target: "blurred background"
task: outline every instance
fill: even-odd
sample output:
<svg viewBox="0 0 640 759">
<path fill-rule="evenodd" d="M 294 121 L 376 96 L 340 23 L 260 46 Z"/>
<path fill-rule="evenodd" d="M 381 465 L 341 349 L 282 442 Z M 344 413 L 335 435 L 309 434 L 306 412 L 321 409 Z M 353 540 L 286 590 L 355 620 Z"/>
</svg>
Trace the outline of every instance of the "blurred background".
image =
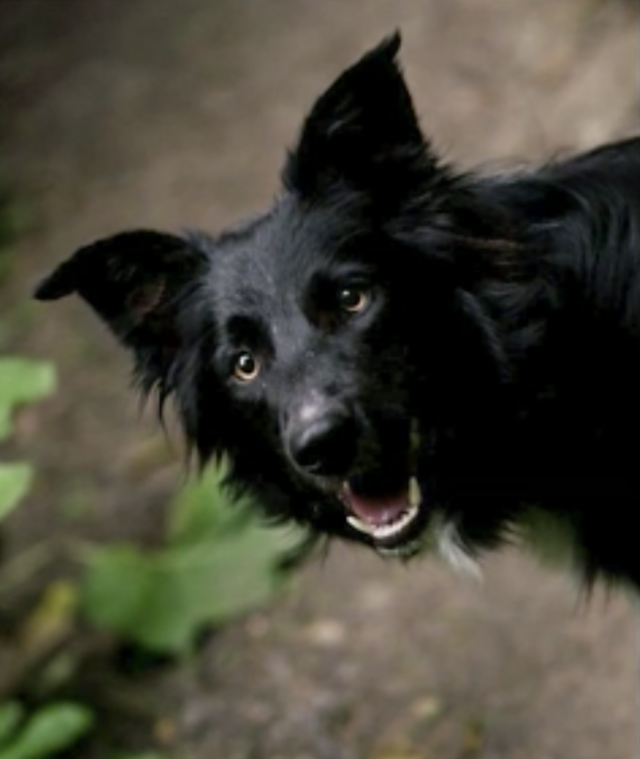
<svg viewBox="0 0 640 759">
<path fill-rule="evenodd" d="M 636 749 L 639 733 L 638 612 L 629 597 L 598 591 L 587 601 L 571 578 L 514 551 L 487 558 L 482 584 L 458 577 L 432 557 L 403 568 L 338 544 L 281 583 L 276 538 L 256 538 L 258 528 L 213 512 L 213 501 L 185 481 L 179 437 L 163 433 L 128 388 L 128 364 L 112 338 L 79 301 L 40 305 L 29 300 L 34 283 L 77 246 L 130 227 L 218 229 L 266 206 L 277 190 L 278 168 L 306 110 L 339 72 L 396 27 L 403 32 L 401 59 L 424 129 L 440 152 L 457 165 L 501 168 L 542 160 L 637 132 L 639 111 L 639 5 L 625 0 L 326 0 L 0 0 L 0 437 L 0 735 L 1 759 L 76 758 L 287 759 L 627 759 Z"/>
</svg>

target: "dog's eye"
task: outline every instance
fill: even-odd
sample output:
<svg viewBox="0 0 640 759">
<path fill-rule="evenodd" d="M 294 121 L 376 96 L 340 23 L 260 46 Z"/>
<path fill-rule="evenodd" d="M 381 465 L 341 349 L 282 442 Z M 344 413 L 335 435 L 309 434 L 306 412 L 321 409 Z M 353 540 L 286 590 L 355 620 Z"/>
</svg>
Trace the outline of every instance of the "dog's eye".
<svg viewBox="0 0 640 759">
<path fill-rule="evenodd" d="M 361 288 L 353 287 L 344 287 L 338 291 L 338 302 L 341 309 L 350 314 L 354 314 L 361 313 L 368 305 L 370 301 L 370 296 L 369 292 Z"/>
<path fill-rule="evenodd" d="M 260 371 L 260 364 L 252 354 L 248 351 L 242 351 L 235 357 L 233 367 L 233 374 L 235 378 L 242 382 L 250 382 L 256 378 Z"/>
</svg>

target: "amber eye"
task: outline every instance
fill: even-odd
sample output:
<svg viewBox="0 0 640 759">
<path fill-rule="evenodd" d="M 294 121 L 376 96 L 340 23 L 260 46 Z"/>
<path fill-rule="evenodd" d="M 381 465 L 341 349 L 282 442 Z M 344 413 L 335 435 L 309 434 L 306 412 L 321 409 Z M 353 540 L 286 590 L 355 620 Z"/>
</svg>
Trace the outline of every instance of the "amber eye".
<svg viewBox="0 0 640 759">
<path fill-rule="evenodd" d="M 246 351 L 243 351 L 236 356 L 233 367 L 233 373 L 236 379 L 242 382 L 249 382 L 255 379 L 258 375 L 260 371 L 260 364 L 250 352 Z"/>
<path fill-rule="evenodd" d="M 368 306 L 370 299 L 370 295 L 366 290 L 355 287 L 345 287 L 338 291 L 338 302 L 341 309 L 350 314 L 356 314 L 362 312 Z"/>
</svg>

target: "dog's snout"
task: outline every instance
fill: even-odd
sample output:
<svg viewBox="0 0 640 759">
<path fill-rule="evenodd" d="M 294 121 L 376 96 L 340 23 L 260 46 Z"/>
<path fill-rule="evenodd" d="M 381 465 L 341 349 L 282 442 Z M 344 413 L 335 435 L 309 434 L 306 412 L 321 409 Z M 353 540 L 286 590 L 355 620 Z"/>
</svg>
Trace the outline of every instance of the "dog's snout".
<svg viewBox="0 0 640 759">
<path fill-rule="evenodd" d="M 344 476 L 348 471 L 356 454 L 357 434 L 355 421 L 347 409 L 339 407 L 324 410 L 304 420 L 291 435 L 289 446 L 292 458 L 298 466 L 307 473 L 315 476 L 338 477 Z"/>
</svg>

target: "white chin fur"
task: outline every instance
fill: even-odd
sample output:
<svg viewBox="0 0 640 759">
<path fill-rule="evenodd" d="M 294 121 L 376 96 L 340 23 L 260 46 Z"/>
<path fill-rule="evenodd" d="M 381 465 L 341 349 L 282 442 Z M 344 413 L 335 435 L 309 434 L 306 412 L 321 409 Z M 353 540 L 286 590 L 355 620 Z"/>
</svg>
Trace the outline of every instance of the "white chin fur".
<svg viewBox="0 0 640 759">
<path fill-rule="evenodd" d="M 443 558 L 453 569 L 461 574 L 472 577 L 477 580 L 482 580 L 482 569 L 474 556 L 468 549 L 461 537 L 456 522 L 443 520 L 434 526 L 435 541 L 438 551 Z"/>
</svg>

